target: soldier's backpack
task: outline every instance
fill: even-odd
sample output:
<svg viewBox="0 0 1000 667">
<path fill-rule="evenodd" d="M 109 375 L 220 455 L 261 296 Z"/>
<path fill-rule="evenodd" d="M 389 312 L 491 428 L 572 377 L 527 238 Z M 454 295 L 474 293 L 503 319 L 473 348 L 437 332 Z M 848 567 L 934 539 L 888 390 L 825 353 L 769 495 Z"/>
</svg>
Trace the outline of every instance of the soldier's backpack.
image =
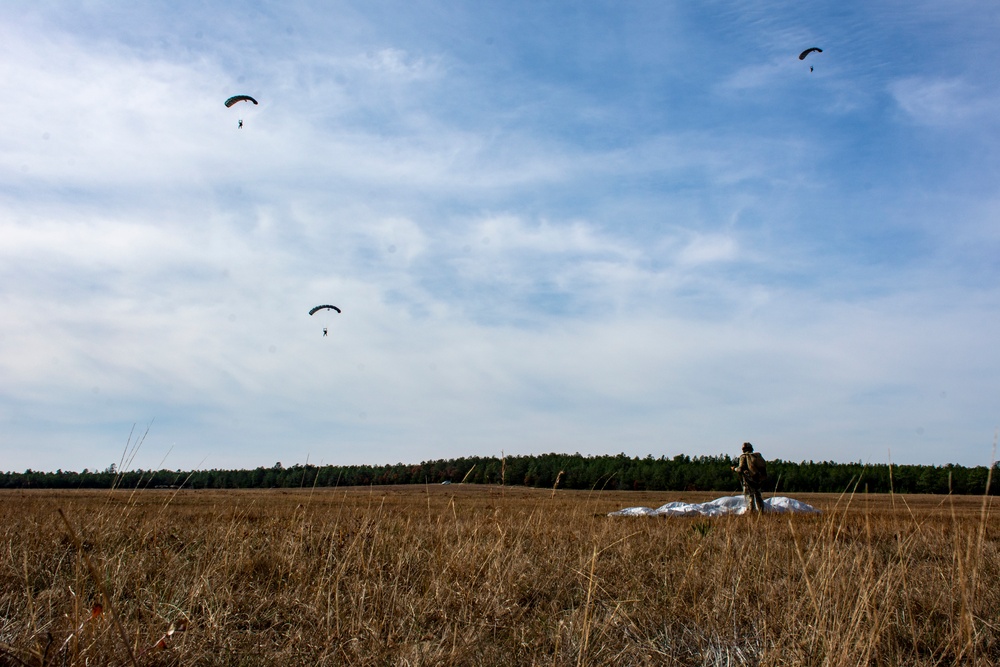
<svg viewBox="0 0 1000 667">
<path fill-rule="evenodd" d="M 766 462 L 762 455 L 758 452 L 749 452 L 747 462 L 751 478 L 758 485 L 763 484 L 767 479 L 767 473 Z"/>
</svg>

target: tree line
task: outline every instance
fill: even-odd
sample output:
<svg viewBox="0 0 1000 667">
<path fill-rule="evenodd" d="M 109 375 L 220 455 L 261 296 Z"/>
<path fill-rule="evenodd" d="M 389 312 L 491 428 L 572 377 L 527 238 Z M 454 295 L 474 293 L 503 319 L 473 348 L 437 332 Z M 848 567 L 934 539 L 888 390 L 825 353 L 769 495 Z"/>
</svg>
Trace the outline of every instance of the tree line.
<svg viewBox="0 0 1000 667">
<path fill-rule="evenodd" d="M 516 485 L 543 488 L 673 491 L 695 491 L 740 492 L 740 482 L 730 468 L 737 461 L 729 456 L 628 457 L 624 454 L 595 456 L 556 453 L 537 455 L 443 459 L 414 464 L 337 466 L 295 465 L 285 467 L 279 462 L 270 467 L 234 470 L 117 470 L 114 464 L 101 471 L 32 471 L 0 473 L 0 489 L 30 489 L 175 488 L 214 489 L 288 488 L 451 483 Z M 796 463 L 777 459 L 768 461 L 769 478 L 764 491 L 777 493 L 865 491 L 877 493 L 996 494 L 998 485 L 991 474 L 1000 471 L 1000 463 L 987 467 L 869 464 L 802 461 Z"/>
</svg>

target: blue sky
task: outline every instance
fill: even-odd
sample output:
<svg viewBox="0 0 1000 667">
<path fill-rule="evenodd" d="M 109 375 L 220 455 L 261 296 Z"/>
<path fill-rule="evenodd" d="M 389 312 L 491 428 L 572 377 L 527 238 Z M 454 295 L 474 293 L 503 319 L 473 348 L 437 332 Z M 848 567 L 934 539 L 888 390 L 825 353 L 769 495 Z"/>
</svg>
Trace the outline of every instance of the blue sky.
<svg viewBox="0 0 1000 667">
<path fill-rule="evenodd" d="M 1000 258 L 1000 86 L 1000 8 L 989 2 L 308 2 L 122 3 L 4 2 L 0 21 L 0 470 L 96 468 L 119 462 L 132 426 L 149 431 L 133 467 L 230 468 L 286 463 L 396 463 L 460 456 L 564 452 L 668 455 L 735 453 L 746 439 L 772 459 L 989 465 L 1000 420 Z M 227 109 L 222 101 L 242 92 L 260 101 Z M 344 313 L 306 314 L 319 303 L 337 304 Z M 801 62 L 796 55 L 810 45 L 824 48 Z"/>
</svg>

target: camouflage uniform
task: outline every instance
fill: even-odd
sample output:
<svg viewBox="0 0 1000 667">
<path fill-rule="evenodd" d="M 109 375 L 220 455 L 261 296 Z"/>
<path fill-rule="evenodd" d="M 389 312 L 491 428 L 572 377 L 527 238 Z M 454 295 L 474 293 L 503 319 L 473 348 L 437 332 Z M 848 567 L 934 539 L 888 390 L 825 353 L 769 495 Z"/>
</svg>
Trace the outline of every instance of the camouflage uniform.
<svg viewBox="0 0 1000 667">
<path fill-rule="evenodd" d="M 764 501 L 760 489 L 760 485 L 754 480 L 749 461 L 751 450 L 740 455 L 738 464 L 735 469 L 739 476 L 743 487 L 743 493 L 746 499 L 748 510 L 760 513 L 764 512 L 765 508 Z"/>
</svg>

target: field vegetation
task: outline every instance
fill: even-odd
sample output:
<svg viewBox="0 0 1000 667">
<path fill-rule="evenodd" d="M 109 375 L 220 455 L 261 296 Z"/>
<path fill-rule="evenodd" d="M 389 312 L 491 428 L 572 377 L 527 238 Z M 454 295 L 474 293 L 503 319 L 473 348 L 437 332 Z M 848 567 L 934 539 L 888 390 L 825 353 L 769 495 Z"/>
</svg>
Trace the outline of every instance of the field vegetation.
<svg viewBox="0 0 1000 667">
<path fill-rule="evenodd" d="M 671 500 L 704 501 L 720 494 L 565 490 L 456 484 L 448 485 L 255 490 L 0 491 L 0 665 L 984 665 L 1000 664 L 1000 539 L 992 496 L 795 495 L 824 513 L 706 518 L 607 517 L 608 512 L 631 506 L 656 507 Z"/>
</svg>

